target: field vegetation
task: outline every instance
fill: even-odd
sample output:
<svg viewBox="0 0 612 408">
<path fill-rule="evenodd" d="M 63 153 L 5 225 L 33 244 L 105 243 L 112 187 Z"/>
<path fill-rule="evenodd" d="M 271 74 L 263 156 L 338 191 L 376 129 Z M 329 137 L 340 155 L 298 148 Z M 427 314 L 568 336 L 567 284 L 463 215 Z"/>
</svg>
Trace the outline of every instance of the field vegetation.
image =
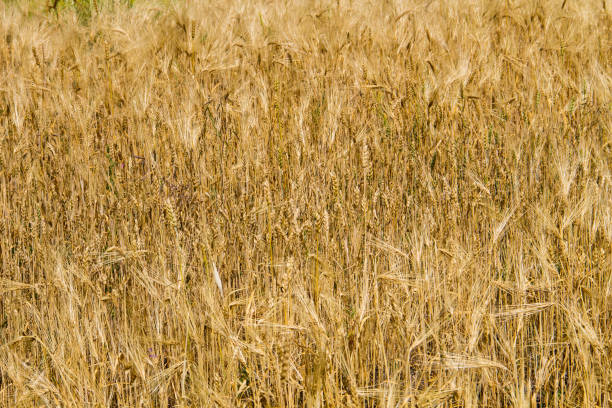
<svg viewBox="0 0 612 408">
<path fill-rule="evenodd" d="M 612 407 L 612 3 L 608 0 L 404 0 L 223 0 L 168 2 L 59 1 L 0 2 L 0 407 Z"/>
</svg>

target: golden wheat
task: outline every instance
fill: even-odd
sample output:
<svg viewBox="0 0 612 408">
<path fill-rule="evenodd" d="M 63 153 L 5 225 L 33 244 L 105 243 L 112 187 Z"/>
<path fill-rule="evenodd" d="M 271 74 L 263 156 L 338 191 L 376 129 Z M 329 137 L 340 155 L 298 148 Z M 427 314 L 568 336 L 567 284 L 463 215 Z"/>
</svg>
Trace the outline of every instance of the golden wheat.
<svg viewBox="0 0 612 408">
<path fill-rule="evenodd" d="M 192 0 L 181 2 L 0 2 L 0 407 L 187 407 L 457 407 L 496 406 L 535 407 L 609 407 L 612 403 L 612 64 L 612 5 L 609 0 L 419 1 L 313 0 L 303 1 Z"/>
</svg>

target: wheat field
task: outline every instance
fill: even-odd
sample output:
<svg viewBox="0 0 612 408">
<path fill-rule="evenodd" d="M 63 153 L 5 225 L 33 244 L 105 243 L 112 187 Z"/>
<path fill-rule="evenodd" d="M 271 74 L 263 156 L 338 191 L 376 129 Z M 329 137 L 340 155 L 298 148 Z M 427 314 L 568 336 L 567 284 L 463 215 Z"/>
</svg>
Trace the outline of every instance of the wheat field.
<svg viewBox="0 0 612 408">
<path fill-rule="evenodd" d="M 535 0 L 194 0 L 173 2 L 67 1 L 0 1 L 0 407 L 612 407 L 612 5 L 611 1 Z"/>
</svg>

